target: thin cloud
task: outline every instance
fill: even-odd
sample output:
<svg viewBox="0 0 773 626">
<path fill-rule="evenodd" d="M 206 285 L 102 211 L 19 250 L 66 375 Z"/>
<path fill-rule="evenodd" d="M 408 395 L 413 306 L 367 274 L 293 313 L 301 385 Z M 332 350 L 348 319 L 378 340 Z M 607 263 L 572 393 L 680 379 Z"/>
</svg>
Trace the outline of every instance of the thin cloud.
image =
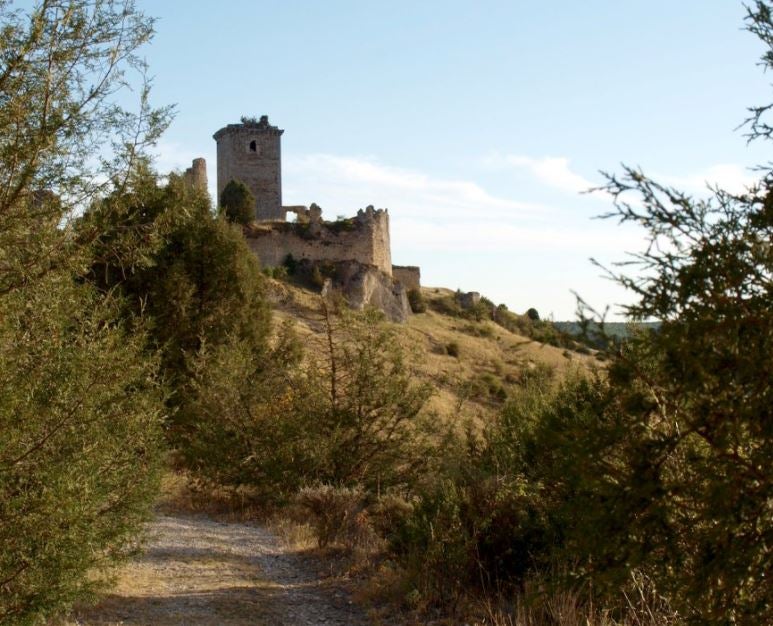
<svg viewBox="0 0 773 626">
<path fill-rule="evenodd" d="M 393 251 L 408 258 L 410 249 L 473 253 L 489 252 L 504 253 L 519 249 L 587 252 L 588 256 L 599 250 L 613 252 L 641 247 L 638 235 L 621 240 L 619 227 L 605 229 L 597 222 L 587 222 L 578 235 L 576 208 L 541 205 L 495 196 L 473 181 L 436 178 L 421 172 L 383 164 L 372 158 L 318 154 L 285 158 L 285 200 L 288 204 L 318 202 L 329 219 L 339 214 L 349 215 L 357 208 L 370 204 L 390 209 Z"/>
<path fill-rule="evenodd" d="M 532 223 L 498 223 L 462 220 L 444 224 L 439 227 L 436 223 L 420 219 L 403 218 L 393 221 L 392 238 L 398 247 L 450 252 L 459 251 L 474 253 L 510 252 L 517 249 L 534 251 L 535 255 L 549 250 L 562 253 L 580 253 L 586 256 L 603 254 L 620 255 L 626 250 L 637 250 L 642 248 L 642 234 L 634 229 L 623 230 L 615 223 L 606 228 L 595 222 L 595 228 L 582 231 L 554 228 Z"/>
<path fill-rule="evenodd" d="M 313 154 L 299 157 L 287 157 L 284 164 L 284 177 L 287 182 L 285 194 L 288 201 L 303 203 L 315 201 L 333 212 L 344 212 L 370 204 L 388 208 L 393 212 L 420 212 L 424 215 L 439 218 L 450 218 L 476 214 L 482 219 L 520 217 L 531 214 L 543 214 L 551 210 L 546 206 L 494 196 L 472 181 L 436 178 L 417 171 L 386 165 L 366 157 L 348 157 L 326 154 Z M 314 198 L 298 197 L 302 194 L 316 194 Z"/>
<path fill-rule="evenodd" d="M 497 167 L 508 167 L 525 170 L 541 183 L 549 187 L 565 192 L 575 194 L 589 190 L 597 185 L 570 169 L 570 160 L 565 157 L 542 157 L 538 158 L 522 155 L 507 154 L 509 155 L 493 155 L 483 160 L 486 165 Z"/>
<path fill-rule="evenodd" d="M 709 193 L 709 187 L 718 187 L 732 193 L 743 193 L 758 181 L 753 172 L 747 168 L 738 164 L 726 163 L 709 166 L 703 170 L 693 174 L 684 176 L 653 175 L 655 180 L 691 194 L 702 195 Z"/>
</svg>

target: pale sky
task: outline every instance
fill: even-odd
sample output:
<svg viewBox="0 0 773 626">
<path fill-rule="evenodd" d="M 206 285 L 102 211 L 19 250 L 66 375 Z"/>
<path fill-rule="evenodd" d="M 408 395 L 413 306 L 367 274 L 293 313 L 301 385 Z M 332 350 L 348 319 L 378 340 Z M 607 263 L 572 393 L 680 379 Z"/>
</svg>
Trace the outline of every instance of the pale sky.
<svg viewBox="0 0 773 626">
<path fill-rule="evenodd" d="M 186 168 L 194 156 L 206 157 L 211 187 L 216 179 L 214 131 L 245 116 L 265 115 L 283 130 L 283 204 L 319 204 L 330 220 L 370 204 L 390 211 L 393 263 L 421 266 L 423 285 L 475 290 L 519 313 L 533 306 L 545 317 L 572 319 L 575 307 L 574 290 L 599 309 L 626 299 L 588 260 L 592 256 L 608 264 L 641 247 L 639 232 L 592 218 L 611 209 L 607 197 L 580 193 L 602 181 L 599 171 L 619 171 L 621 163 L 637 165 L 660 180 L 700 195 L 709 181 L 739 189 L 754 178 L 747 168 L 767 160 L 764 144 L 748 146 L 739 125 L 746 116 L 746 107 L 770 101 L 768 79 L 756 64 L 763 47 L 743 29 L 744 6 L 734 0 L 477 1 L 261 0 L 140 0 L 139 6 L 158 18 L 156 39 L 144 50 L 154 78 L 153 103 L 178 105 L 176 119 L 158 147 L 158 169 Z"/>
</svg>

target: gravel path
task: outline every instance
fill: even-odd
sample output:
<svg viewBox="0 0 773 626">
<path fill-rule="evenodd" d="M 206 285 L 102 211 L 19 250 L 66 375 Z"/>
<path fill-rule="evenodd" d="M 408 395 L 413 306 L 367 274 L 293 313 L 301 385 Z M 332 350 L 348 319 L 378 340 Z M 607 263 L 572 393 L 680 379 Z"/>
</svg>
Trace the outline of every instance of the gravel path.
<svg viewBox="0 0 773 626">
<path fill-rule="evenodd" d="M 80 612 L 71 623 L 83 626 L 128 625 L 168 626 L 173 625 L 219 626 L 244 625 L 363 625 L 368 623 L 363 611 L 352 604 L 346 591 L 332 579 L 320 574 L 318 561 L 291 552 L 265 527 L 248 524 L 217 522 L 204 515 L 160 515 L 152 525 L 150 542 L 144 554 L 121 571 L 116 590 L 95 608 Z"/>
</svg>

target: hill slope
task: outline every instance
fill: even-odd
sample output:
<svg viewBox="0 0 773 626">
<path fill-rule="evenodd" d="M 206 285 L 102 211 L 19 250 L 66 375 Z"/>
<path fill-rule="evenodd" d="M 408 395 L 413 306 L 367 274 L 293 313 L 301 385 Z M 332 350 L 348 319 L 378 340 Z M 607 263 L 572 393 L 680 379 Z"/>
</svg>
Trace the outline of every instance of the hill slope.
<svg viewBox="0 0 773 626">
<path fill-rule="evenodd" d="M 588 368 L 595 362 L 593 356 L 541 343 L 506 329 L 490 320 L 476 321 L 444 312 L 444 305 L 455 292 L 449 289 L 426 287 L 421 290 L 428 307 L 426 312 L 412 315 L 405 324 L 395 324 L 404 346 L 412 356 L 412 364 L 421 380 L 431 383 L 436 392 L 429 406 L 442 417 L 468 416 L 481 419 L 500 407 L 514 388 L 526 378 L 535 375 L 560 375 L 574 367 Z M 324 329 L 319 297 L 315 292 L 286 282 L 269 279 L 269 292 L 278 320 L 292 320 L 299 336 L 320 335 Z"/>
</svg>

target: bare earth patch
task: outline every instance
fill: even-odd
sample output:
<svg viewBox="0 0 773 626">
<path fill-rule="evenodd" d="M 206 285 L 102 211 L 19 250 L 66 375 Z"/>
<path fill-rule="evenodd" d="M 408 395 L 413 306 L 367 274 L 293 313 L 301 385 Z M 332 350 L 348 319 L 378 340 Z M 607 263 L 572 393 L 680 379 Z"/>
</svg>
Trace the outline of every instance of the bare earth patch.
<svg viewBox="0 0 773 626">
<path fill-rule="evenodd" d="M 296 625 L 337 624 L 356 625 L 369 623 L 361 609 L 352 604 L 349 595 L 340 582 L 321 573 L 319 561 L 293 552 L 265 527 L 251 524 L 218 522 L 205 515 L 158 515 L 151 527 L 151 537 L 144 555 L 122 569 L 114 592 L 94 608 L 79 611 L 70 618 L 71 626 L 140 625 L 156 626 L 179 625 Z"/>
</svg>

